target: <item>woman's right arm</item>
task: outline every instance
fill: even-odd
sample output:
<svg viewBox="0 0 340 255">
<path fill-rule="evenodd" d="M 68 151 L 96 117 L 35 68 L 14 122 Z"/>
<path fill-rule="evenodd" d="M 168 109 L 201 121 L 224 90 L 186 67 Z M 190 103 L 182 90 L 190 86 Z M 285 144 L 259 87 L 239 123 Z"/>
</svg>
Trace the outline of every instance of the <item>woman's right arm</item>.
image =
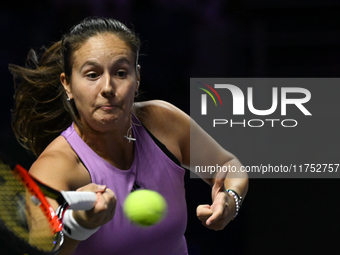
<svg viewBox="0 0 340 255">
<path fill-rule="evenodd" d="M 111 220 L 115 212 L 116 202 L 116 198 L 112 190 L 109 189 L 104 186 L 91 183 L 91 179 L 89 173 L 80 161 L 75 153 L 71 148 L 63 137 L 59 137 L 50 144 L 34 163 L 31 167 L 29 172 L 34 177 L 43 183 L 57 190 L 78 190 L 95 192 L 97 196 L 97 200 L 93 209 L 86 211 L 73 211 L 73 216 L 77 223 L 83 227 L 91 229 L 101 226 Z M 65 241 L 60 254 L 65 255 L 73 254 L 80 242 L 65 236 Z M 56 210 L 59 205 L 56 201 L 49 199 L 48 200 L 51 206 Z"/>
</svg>

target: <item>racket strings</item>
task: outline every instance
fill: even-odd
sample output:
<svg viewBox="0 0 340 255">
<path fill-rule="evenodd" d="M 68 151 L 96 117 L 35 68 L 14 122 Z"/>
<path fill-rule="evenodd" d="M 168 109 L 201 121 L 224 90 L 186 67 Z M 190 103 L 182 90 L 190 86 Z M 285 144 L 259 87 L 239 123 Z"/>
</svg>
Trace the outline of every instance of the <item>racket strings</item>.
<svg viewBox="0 0 340 255">
<path fill-rule="evenodd" d="M 50 224 L 41 207 L 36 205 L 31 201 L 32 193 L 26 188 L 19 175 L 8 167 L 0 162 L 0 224 L 4 225 L 8 230 L 25 242 L 39 250 L 48 252 L 54 250 L 58 236 L 53 233 L 50 227 Z"/>
<path fill-rule="evenodd" d="M 28 240 L 28 226 L 24 212 L 25 212 L 25 201 L 24 203 L 26 190 L 23 185 L 19 185 L 17 180 L 3 165 L 0 168 L 1 183 L 0 188 L 0 218 L 6 226 L 18 236 L 23 239 Z"/>
</svg>

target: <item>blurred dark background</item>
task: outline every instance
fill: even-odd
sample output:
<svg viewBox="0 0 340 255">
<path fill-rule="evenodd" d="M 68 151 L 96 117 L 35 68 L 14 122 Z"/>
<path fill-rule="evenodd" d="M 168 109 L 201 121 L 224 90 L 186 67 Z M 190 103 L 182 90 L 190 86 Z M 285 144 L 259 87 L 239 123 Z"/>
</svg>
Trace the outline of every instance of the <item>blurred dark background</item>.
<svg viewBox="0 0 340 255">
<path fill-rule="evenodd" d="M 340 0 L 321 0 L 315 1 L 294 0 L 238 0 L 176 0 L 172 1 L 160 0 L 45 0 L 17 1 L 3 1 L 0 11 L 0 66 L 1 78 L 0 107 L 0 150 L 4 150 L 13 158 L 28 168 L 35 158 L 18 145 L 11 129 L 10 120 L 13 103 L 13 81 L 8 69 L 8 63 L 23 65 L 28 51 L 32 48 L 38 50 L 43 46 L 59 40 L 62 34 L 68 31 L 71 26 L 88 16 L 103 16 L 118 19 L 132 28 L 139 34 L 143 42 L 140 63 L 142 67 L 141 88 L 143 92 L 142 99 L 161 99 L 171 102 L 189 114 L 189 87 L 190 77 L 339 77 L 340 59 Z M 186 234 L 190 254 L 338 254 L 340 246 L 338 239 L 340 227 L 338 199 L 340 181 L 336 179 L 251 179 L 249 192 L 239 215 L 225 230 L 218 232 L 205 229 L 196 218 L 195 211 L 198 204 L 210 203 L 210 189 L 204 182 L 186 176 L 189 223 Z M 242 160 L 246 160 L 248 155 L 236 155 Z"/>
</svg>

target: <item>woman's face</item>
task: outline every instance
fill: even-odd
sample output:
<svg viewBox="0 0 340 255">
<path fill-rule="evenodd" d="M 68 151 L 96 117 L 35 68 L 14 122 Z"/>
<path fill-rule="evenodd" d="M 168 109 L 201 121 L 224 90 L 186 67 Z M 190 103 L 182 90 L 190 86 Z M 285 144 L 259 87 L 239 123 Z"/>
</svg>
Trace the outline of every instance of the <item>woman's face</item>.
<svg viewBox="0 0 340 255">
<path fill-rule="evenodd" d="M 118 122 L 130 119 L 131 109 L 134 100 L 134 96 L 139 84 L 138 80 L 139 75 L 136 74 L 135 57 L 130 48 L 126 43 L 113 34 L 106 33 L 94 36 L 87 40 L 79 49 L 75 51 L 73 57 L 74 61 L 72 71 L 71 79 L 69 83 L 66 81 L 65 74 L 61 74 L 61 79 L 69 98 L 74 100 L 83 123 L 98 131 L 103 131 L 110 130 L 110 126 Z"/>
</svg>

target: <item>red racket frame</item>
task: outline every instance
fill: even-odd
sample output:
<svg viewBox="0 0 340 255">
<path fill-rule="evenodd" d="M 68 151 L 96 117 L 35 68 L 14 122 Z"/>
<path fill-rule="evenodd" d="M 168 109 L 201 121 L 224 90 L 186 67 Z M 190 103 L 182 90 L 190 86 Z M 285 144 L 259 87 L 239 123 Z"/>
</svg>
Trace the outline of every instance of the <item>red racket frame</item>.
<svg viewBox="0 0 340 255">
<path fill-rule="evenodd" d="M 23 182 L 31 194 L 37 197 L 41 203 L 39 205 L 42 210 L 47 218 L 49 222 L 51 230 L 54 234 L 59 232 L 62 231 L 62 224 L 58 216 L 48 202 L 40 188 L 29 174 L 26 169 L 21 166 L 18 163 L 13 170 L 14 171 L 16 172 Z"/>
</svg>

